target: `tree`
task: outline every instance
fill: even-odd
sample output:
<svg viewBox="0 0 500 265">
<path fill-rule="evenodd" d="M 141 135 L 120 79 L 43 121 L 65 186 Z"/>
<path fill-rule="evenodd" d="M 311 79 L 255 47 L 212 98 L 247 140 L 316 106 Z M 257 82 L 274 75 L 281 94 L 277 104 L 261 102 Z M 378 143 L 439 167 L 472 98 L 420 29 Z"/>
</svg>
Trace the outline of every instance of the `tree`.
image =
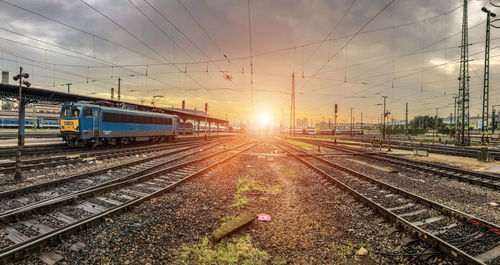
<svg viewBox="0 0 500 265">
<path fill-rule="evenodd" d="M 408 126 L 411 128 L 422 128 L 426 129 L 431 128 L 435 128 L 436 124 L 436 117 L 434 116 L 430 116 L 426 115 L 424 116 L 418 115 L 420 116 L 415 116 Z M 443 118 L 438 118 L 437 123 L 438 121 L 438 128 L 445 128 L 446 126 L 443 122 Z"/>
</svg>

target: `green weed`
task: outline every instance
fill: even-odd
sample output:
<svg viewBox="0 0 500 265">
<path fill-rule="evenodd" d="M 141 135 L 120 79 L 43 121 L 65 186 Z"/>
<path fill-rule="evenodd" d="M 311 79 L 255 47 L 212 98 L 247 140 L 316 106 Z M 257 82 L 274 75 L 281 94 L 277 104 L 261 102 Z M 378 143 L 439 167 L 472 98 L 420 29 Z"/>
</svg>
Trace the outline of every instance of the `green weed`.
<svg viewBox="0 0 500 265">
<path fill-rule="evenodd" d="M 222 241 L 214 245 L 205 237 L 200 243 L 189 246 L 185 245 L 182 246 L 176 258 L 178 263 L 185 264 L 245 264 L 249 265 L 254 264 L 265 264 L 268 259 L 269 261 L 269 255 L 264 251 L 259 250 L 252 245 L 250 236 L 241 236 Z"/>
</svg>

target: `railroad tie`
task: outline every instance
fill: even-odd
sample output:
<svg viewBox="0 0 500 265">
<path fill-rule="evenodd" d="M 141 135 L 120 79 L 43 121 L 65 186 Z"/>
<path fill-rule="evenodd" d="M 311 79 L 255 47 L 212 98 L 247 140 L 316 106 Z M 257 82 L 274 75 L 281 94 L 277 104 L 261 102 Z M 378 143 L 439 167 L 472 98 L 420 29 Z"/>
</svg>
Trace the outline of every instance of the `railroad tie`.
<svg viewBox="0 0 500 265">
<path fill-rule="evenodd" d="M 412 212 L 401 214 L 398 216 L 402 218 L 407 217 L 418 215 L 427 211 L 429 210 L 427 209 L 419 209 L 421 210 L 417 210 Z"/>
<path fill-rule="evenodd" d="M 95 198 L 102 201 L 116 206 L 117 205 L 123 204 L 121 202 L 111 199 L 101 196 L 99 196 Z"/>
<path fill-rule="evenodd" d="M 0 231 L 7 233 L 7 234 L 6 238 L 8 239 L 15 244 L 21 243 L 28 240 L 28 237 L 23 234 L 19 232 L 15 229 L 14 228 L 7 225 L 8 226 L 3 227 Z"/>
<path fill-rule="evenodd" d="M 88 202 L 84 202 L 74 206 L 77 208 L 81 209 L 90 213 L 97 214 L 102 212 L 106 209 L 102 206 Z"/>
<path fill-rule="evenodd" d="M 500 242 L 497 242 L 497 245 L 493 248 L 481 254 L 476 256 L 475 258 L 484 262 L 485 263 L 486 263 L 500 257 Z"/>
<path fill-rule="evenodd" d="M 415 226 L 421 226 L 425 224 L 428 224 L 436 222 L 445 218 L 444 216 L 440 215 L 440 216 L 428 218 L 428 219 L 422 221 L 412 222 L 414 223 L 410 223 Z"/>
<path fill-rule="evenodd" d="M 53 212 L 48 215 L 64 223 L 69 224 L 76 222 L 77 220 L 71 217 L 61 213 L 57 212 Z"/>
<path fill-rule="evenodd" d="M 39 232 L 40 234 L 44 234 L 54 230 L 54 229 L 44 224 L 42 224 L 33 219 L 28 219 L 30 220 L 26 220 L 19 222 L 21 223 L 27 227 L 28 227 Z"/>
</svg>

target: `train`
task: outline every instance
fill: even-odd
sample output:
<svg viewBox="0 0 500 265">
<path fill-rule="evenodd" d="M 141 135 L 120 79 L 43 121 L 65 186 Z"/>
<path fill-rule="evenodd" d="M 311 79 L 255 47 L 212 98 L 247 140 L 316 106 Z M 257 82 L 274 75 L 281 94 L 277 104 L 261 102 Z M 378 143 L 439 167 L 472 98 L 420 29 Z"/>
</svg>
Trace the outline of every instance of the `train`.
<svg viewBox="0 0 500 265">
<path fill-rule="evenodd" d="M 189 122 L 180 122 L 179 127 L 179 132 L 180 134 L 184 134 L 185 133 L 187 135 L 193 134 L 194 130 L 194 128 L 193 123 Z"/>
<path fill-rule="evenodd" d="M 46 119 L 32 119 L 29 118 L 25 119 L 25 128 L 51 128 L 55 129 L 59 128 L 59 122 L 58 120 Z M 13 118 L 7 117 L 4 118 L 0 117 L 0 128 L 18 128 L 19 123 L 17 118 Z"/>
<path fill-rule="evenodd" d="M 60 130 L 63 140 L 70 146 L 80 147 L 85 146 L 110 145 L 115 145 L 126 144 L 138 141 L 148 141 L 153 143 L 164 142 L 174 139 L 179 133 L 179 119 L 176 115 L 172 115 L 155 112 L 142 111 L 124 108 L 104 106 L 88 102 L 79 102 L 63 105 L 60 114 Z"/>
<path fill-rule="evenodd" d="M 313 135 L 319 134 L 324 135 L 334 135 L 334 130 L 329 130 L 309 129 L 296 129 L 294 134 Z M 348 129 L 337 129 L 336 131 L 336 135 L 364 135 L 364 130 L 362 129 L 356 129 L 352 130 Z"/>
<path fill-rule="evenodd" d="M 198 128 L 197 127 L 197 126 L 190 122 L 181 122 L 179 125 L 179 134 L 183 135 L 183 129 L 185 126 L 185 133 L 186 135 L 196 133 Z M 221 126 L 217 127 L 216 125 L 211 125 L 210 128 L 210 132 L 230 132 L 230 127 Z M 208 133 L 209 128 L 203 124 L 200 124 L 200 126 L 199 131 L 204 133 L 206 129 Z"/>
</svg>

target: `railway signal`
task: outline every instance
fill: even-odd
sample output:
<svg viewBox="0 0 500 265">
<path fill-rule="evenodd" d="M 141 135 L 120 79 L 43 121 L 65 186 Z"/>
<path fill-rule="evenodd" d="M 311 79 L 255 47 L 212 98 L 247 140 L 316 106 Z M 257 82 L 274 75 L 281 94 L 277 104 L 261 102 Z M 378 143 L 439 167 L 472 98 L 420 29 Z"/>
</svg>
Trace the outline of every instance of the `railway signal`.
<svg viewBox="0 0 500 265">
<path fill-rule="evenodd" d="M 15 181 L 19 181 L 22 179 L 21 170 L 21 157 L 22 149 L 24 145 L 24 137 L 25 109 L 26 101 L 22 99 L 22 86 L 23 84 L 28 88 L 32 85 L 26 80 L 22 80 L 29 78 L 29 73 L 23 73 L 23 69 L 21 66 L 20 69 L 19 74 L 13 77 L 13 81 L 19 81 L 19 97 L 18 102 L 19 100 L 18 111 L 18 143 L 16 155 L 16 164 L 14 178 Z"/>
</svg>

